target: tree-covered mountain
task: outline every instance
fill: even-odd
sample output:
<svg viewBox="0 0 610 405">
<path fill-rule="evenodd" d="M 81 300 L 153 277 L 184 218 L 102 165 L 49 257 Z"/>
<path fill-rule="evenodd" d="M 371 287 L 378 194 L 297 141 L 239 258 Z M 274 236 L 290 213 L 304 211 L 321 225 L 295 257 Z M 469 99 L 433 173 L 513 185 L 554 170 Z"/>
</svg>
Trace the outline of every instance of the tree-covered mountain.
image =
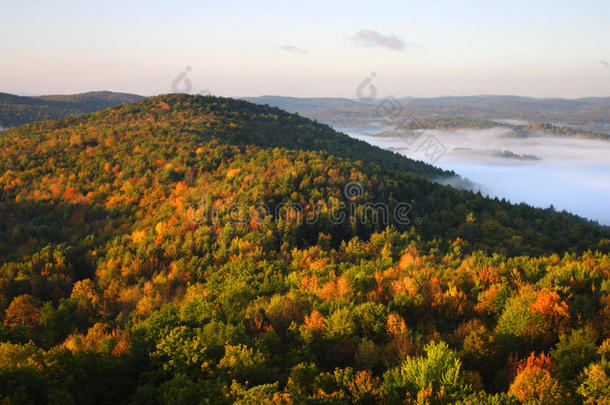
<svg viewBox="0 0 610 405">
<path fill-rule="evenodd" d="M 137 95 L 104 91 L 97 91 L 79 94 L 67 95 L 55 95 L 31 97 L 18 96 L 4 93 L 0 93 L 0 127 L 12 127 L 36 121 L 62 118 L 68 116 L 96 111 L 116 105 L 135 102 L 143 97 Z"/>
<path fill-rule="evenodd" d="M 543 398 L 542 404 L 602 399 L 608 374 L 610 295 L 608 287 L 610 230 L 567 213 L 516 205 L 433 183 L 424 177 L 439 175 L 438 169 L 356 141 L 325 126 L 275 108 L 232 99 L 168 94 L 88 114 L 21 126 L 0 132 L 0 397 L 7 403 L 426 403 L 507 404 Z"/>
</svg>

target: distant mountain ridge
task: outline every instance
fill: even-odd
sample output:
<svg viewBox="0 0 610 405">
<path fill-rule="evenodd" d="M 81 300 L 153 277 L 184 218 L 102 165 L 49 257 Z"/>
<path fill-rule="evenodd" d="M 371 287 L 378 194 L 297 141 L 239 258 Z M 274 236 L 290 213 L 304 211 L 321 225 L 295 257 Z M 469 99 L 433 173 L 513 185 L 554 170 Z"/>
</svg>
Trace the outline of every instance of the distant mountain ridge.
<svg viewBox="0 0 610 405">
<path fill-rule="evenodd" d="M 576 99 L 548 98 L 538 98 L 518 96 L 490 95 L 472 96 L 412 97 L 397 97 L 396 101 L 400 102 L 403 110 L 396 117 L 397 123 L 403 123 L 411 118 L 424 119 L 444 117 L 449 118 L 462 118 L 478 120 L 513 119 L 529 121 L 540 124 L 551 124 L 557 126 L 568 126 L 591 132 L 602 132 L 610 135 L 610 97 L 592 97 Z M 138 101 L 145 97 L 134 94 L 106 91 L 93 91 L 84 93 L 69 95 L 19 96 L 0 92 L 0 127 L 7 128 L 41 120 L 55 119 L 73 115 L 97 111 L 117 105 Z M 313 97 L 307 98 L 264 95 L 256 97 L 243 97 L 242 99 L 253 103 L 277 107 L 338 128 L 357 127 L 370 127 L 372 122 L 379 126 L 387 126 L 380 118 L 376 109 L 384 98 L 380 97 L 372 101 L 362 101 L 355 98 L 327 97 Z"/>
<path fill-rule="evenodd" d="M 561 109 L 569 111 L 577 111 L 591 108 L 610 109 L 610 97 L 590 97 L 574 99 L 556 98 L 542 98 L 507 95 L 477 95 L 471 96 L 407 97 L 394 97 L 401 102 L 416 105 L 443 105 L 466 106 L 474 108 L 480 108 L 490 112 L 494 111 L 510 113 L 510 108 L 522 109 L 526 107 L 536 107 L 540 109 Z M 380 97 L 372 101 L 362 101 L 355 98 L 327 97 L 295 97 L 268 95 L 253 97 L 244 97 L 243 99 L 254 103 L 271 105 L 278 104 L 293 108 L 328 108 L 334 106 L 343 108 L 348 107 L 375 107 L 386 97 Z"/>
<path fill-rule="evenodd" d="M 42 120 L 56 119 L 79 114 L 92 112 L 118 105 L 138 101 L 144 97 L 138 95 L 106 91 L 94 91 L 90 92 L 70 95 L 48 95 L 31 97 L 19 96 L 0 92 L 0 127 L 11 127 Z"/>
<path fill-rule="evenodd" d="M 478 96 L 450 96 L 426 98 L 418 97 L 398 97 L 394 100 L 400 103 L 401 111 L 396 111 L 393 119 L 397 125 L 411 119 L 450 118 L 461 118 L 481 120 L 508 119 L 516 119 L 542 124 L 552 124 L 558 126 L 568 126 L 591 132 L 602 132 L 610 134 L 610 97 L 593 97 L 577 99 L 547 98 L 538 98 L 518 96 L 482 95 Z M 388 126 L 381 119 L 376 110 L 384 98 L 380 97 L 371 102 L 362 102 L 356 99 L 340 98 L 303 98 L 272 96 L 244 98 L 250 102 L 278 107 L 336 127 L 371 127 L 372 123 L 378 126 Z"/>
</svg>

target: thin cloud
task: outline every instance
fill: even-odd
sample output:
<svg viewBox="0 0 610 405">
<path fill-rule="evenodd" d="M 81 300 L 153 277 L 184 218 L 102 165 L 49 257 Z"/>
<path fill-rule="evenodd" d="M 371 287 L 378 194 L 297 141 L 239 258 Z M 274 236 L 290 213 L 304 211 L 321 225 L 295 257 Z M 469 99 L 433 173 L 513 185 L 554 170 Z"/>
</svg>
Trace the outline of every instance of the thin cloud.
<svg viewBox="0 0 610 405">
<path fill-rule="evenodd" d="M 404 40 L 392 34 L 388 35 L 384 35 L 376 31 L 364 29 L 357 31 L 355 37 L 352 38 L 357 45 L 368 47 L 381 47 L 396 50 L 403 50 L 409 47 L 421 47 L 418 44 L 405 42 Z"/>
<path fill-rule="evenodd" d="M 606 68 L 610 68 L 610 63 L 608 63 L 608 62 L 604 60 L 600 60 L 599 63 L 602 66 Z"/>
<path fill-rule="evenodd" d="M 309 52 L 305 49 L 299 48 L 295 46 L 291 45 L 281 45 L 283 46 L 278 46 L 276 50 L 280 51 L 303 54 L 307 54 Z"/>
</svg>

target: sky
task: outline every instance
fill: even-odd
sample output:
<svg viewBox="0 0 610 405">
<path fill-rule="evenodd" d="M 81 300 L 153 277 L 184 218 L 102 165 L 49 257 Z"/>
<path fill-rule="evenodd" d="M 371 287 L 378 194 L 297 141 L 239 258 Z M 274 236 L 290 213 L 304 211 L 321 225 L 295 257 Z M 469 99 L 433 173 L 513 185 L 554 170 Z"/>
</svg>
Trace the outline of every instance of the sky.
<svg viewBox="0 0 610 405">
<path fill-rule="evenodd" d="M 565 97 L 610 96 L 610 0 L 566 1 L 562 0 L 464 1 L 455 0 L 347 1 L 196 1 L 0 0 L 0 92 L 25 95 L 74 93 L 95 90 L 109 90 L 149 95 L 179 91 L 237 97 L 265 95 L 339 97 L 356 97 L 356 88 L 374 72 L 374 84 L 381 95 L 418 96 L 509 94 L 539 97 Z"/>
</svg>

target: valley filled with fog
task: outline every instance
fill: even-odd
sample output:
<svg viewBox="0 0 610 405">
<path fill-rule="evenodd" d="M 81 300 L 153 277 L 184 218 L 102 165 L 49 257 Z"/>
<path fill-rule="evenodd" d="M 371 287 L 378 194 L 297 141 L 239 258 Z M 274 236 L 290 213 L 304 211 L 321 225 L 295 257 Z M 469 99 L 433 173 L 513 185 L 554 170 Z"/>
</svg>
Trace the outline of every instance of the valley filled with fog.
<svg viewBox="0 0 610 405">
<path fill-rule="evenodd" d="M 441 130 L 416 130 L 405 136 L 392 135 L 380 136 L 380 130 L 337 128 L 342 132 L 377 146 L 394 151 L 417 160 L 422 160 L 447 170 L 452 170 L 475 183 L 482 194 L 505 199 L 515 203 L 524 202 L 533 206 L 546 208 L 552 205 L 558 210 L 565 210 L 610 226 L 610 211 L 607 204 L 610 199 L 610 141 L 551 135 L 541 132 L 531 136 L 524 136 L 509 128 Z M 421 142 L 425 139 L 432 139 L 441 146 L 444 153 L 431 158 L 423 153 Z"/>
</svg>

